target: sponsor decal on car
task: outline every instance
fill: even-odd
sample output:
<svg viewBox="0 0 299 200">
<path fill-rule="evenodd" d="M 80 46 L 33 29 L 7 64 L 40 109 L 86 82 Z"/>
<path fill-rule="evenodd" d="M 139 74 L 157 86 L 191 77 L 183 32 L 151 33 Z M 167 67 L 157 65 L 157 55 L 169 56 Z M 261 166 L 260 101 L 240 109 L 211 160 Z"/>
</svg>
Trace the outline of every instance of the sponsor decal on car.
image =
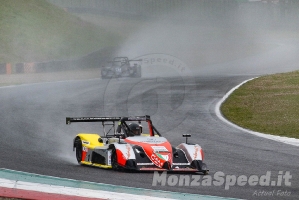
<svg viewBox="0 0 299 200">
<path fill-rule="evenodd" d="M 160 168 L 154 168 L 142 167 L 144 168 L 140 168 L 140 170 L 146 170 L 149 171 L 147 170 L 161 171 L 166 171 L 166 169 Z"/>
<path fill-rule="evenodd" d="M 196 160 L 197 158 L 198 153 L 199 151 L 199 147 L 196 145 L 194 146 L 195 150 L 193 156 L 194 154 L 194 158 L 192 159 Z"/>
<path fill-rule="evenodd" d="M 165 146 L 151 146 L 155 153 L 156 152 L 168 152 L 168 151 Z"/>
<path fill-rule="evenodd" d="M 130 157 L 130 152 L 131 148 L 129 144 L 126 145 L 127 153 L 126 152 L 127 155 L 127 159 L 126 157 L 127 161 Z"/>
<path fill-rule="evenodd" d="M 137 163 L 137 165 L 155 165 L 152 163 Z"/>
<path fill-rule="evenodd" d="M 150 158 L 155 165 L 159 167 L 162 167 L 161 159 L 159 159 L 159 157 L 155 154 L 153 153 L 150 157 Z"/>
<path fill-rule="evenodd" d="M 82 143 L 86 145 L 89 145 L 91 143 L 88 141 L 82 140 Z"/>
<path fill-rule="evenodd" d="M 173 165 L 190 165 L 190 163 L 173 163 Z"/>
<path fill-rule="evenodd" d="M 139 142 L 141 142 L 153 144 L 157 144 L 162 143 L 166 141 L 168 141 L 164 138 L 160 138 L 156 137 L 158 138 L 154 137 L 145 137 L 144 139 Z"/>
</svg>

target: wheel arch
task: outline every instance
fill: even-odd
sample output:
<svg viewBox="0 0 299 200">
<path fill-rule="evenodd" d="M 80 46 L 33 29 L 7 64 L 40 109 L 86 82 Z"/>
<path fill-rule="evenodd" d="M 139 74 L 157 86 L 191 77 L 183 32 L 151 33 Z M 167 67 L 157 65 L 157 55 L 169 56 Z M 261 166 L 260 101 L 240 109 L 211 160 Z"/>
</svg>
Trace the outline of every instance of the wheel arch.
<svg viewBox="0 0 299 200">
<path fill-rule="evenodd" d="M 75 151 L 76 146 L 79 142 L 79 140 L 82 146 L 82 140 L 80 136 L 78 134 L 73 140 L 73 151 Z"/>
</svg>

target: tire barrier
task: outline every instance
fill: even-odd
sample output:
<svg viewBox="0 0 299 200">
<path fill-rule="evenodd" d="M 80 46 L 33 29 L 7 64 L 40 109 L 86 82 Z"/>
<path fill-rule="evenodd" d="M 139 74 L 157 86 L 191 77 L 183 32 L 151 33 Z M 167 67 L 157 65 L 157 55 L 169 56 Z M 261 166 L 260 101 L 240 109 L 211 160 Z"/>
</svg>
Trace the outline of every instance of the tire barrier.
<svg viewBox="0 0 299 200">
<path fill-rule="evenodd" d="M 0 64 L 0 74 L 14 74 L 35 73 L 44 73 L 53 72 L 66 71 L 74 69 L 82 69 L 85 67 L 77 67 L 77 62 L 75 61 L 49 61 L 47 62 L 40 62 L 20 63 L 8 63 Z"/>
<path fill-rule="evenodd" d="M 30 62 L 8 63 L 0 63 L 0 74 L 13 74 L 34 73 L 41 73 L 56 72 L 74 70 L 79 69 L 96 68 L 100 68 L 102 64 L 109 60 L 113 57 L 115 52 L 117 48 L 115 47 L 111 47 L 107 48 L 104 48 L 86 55 L 72 60 L 56 60 L 44 62 Z"/>
<path fill-rule="evenodd" d="M 12 74 L 12 64 L 10 63 L 0 63 L 0 74 Z"/>
<path fill-rule="evenodd" d="M 24 73 L 24 63 L 16 63 L 15 66 L 15 73 L 20 74 L 20 73 Z"/>
<path fill-rule="evenodd" d="M 24 63 L 24 73 L 35 73 L 35 63 Z"/>
<path fill-rule="evenodd" d="M 6 63 L 0 63 L 0 74 L 6 74 Z"/>
</svg>

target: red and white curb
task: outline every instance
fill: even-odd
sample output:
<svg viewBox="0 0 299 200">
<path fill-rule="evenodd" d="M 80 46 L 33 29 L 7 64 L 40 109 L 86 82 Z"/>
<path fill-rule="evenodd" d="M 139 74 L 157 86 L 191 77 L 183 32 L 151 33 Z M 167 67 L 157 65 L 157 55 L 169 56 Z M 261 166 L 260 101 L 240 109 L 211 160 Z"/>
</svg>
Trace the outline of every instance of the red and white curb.
<svg viewBox="0 0 299 200">
<path fill-rule="evenodd" d="M 37 200 L 48 200 L 52 199 L 59 200 L 103 200 L 105 199 L 96 198 L 78 197 L 80 196 L 65 195 L 49 193 L 39 192 L 27 190 L 23 190 L 19 189 L 11 188 L 0 187 L 0 195 L 1 197 L 12 198 L 24 199 Z"/>
<path fill-rule="evenodd" d="M 108 200 L 106 199 L 115 200 L 128 200 L 126 199 L 135 200 L 182 200 L 180 199 L 197 200 L 199 199 L 204 200 L 237 200 L 234 198 L 230 198 L 206 195 L 195 194 L 175 192 L 165 191 L 157 189 L 150 189 L 131 187 L 116 185 L 100 183 L 70 179 L 31 173 L 0 168 L 0 197 L 4 197 L 35 200 L 45 200 L 49 199 L 62 200 Z"/>
<path fill-rule="evenodd" d="M 148 200 L 171 200 L 168 198 L 164 198 L 154 197 L 142 195 L 136 195 L 124 193 L 111 192 L 107 191 L 99 190 L 93 190 L 89 189 L 68 187 L 51 185 L 46 184 L 34 183 L 4 179 L 0 178 L 0 196 L 7 197 L 42 200 L 50 199 L 61 200 L 104 200 L 108 199 L 119 200 L 141 200 L 139 199 Z"/>
</svg>

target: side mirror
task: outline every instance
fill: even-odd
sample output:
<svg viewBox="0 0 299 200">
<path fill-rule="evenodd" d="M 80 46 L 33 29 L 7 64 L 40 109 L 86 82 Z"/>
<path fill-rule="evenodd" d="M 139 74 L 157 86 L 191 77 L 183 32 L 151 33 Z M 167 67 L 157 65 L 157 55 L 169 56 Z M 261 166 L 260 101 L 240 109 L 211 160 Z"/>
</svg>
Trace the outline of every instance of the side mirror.
<svg viewBox="0 0 299 200">
<path fill-rule="evenodd" d="M 190 138 L 191 136 L 191 134 L 183 134 L 182 136 L 186 138 L 186 144 L 188 144 L 187 140 L 189 136 Z"/>
<path fill-rule="evenodd" d="M 121 132 L 121 128 L 120 123 L 117 128 L 117 131 L 115 132 L 120 133 Z"/>
</svg>

